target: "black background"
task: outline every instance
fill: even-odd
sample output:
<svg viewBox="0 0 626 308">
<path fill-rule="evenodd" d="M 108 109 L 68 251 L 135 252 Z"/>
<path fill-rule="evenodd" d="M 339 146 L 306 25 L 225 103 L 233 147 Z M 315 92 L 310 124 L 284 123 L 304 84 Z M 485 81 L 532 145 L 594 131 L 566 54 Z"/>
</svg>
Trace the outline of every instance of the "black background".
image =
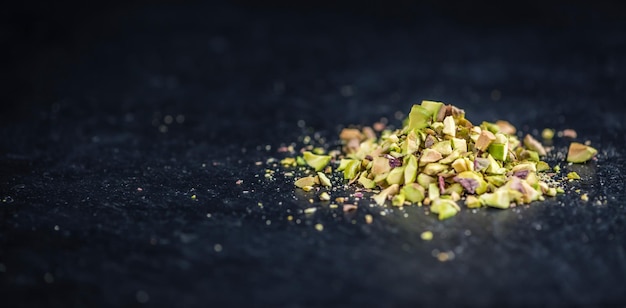
<svg viewBox="0 0 626 308">
<path fill-rule="evenodd" d="M 264 1 L 202 2 L 198 1 L 20 2 L 2 11 L 2 95 L 0 153 L 0 293 L 9 306 L 210 306 L 216 304 L 298 306 L 625 306 L 626 259 L 624 229 L 626 54 L 626 9 L 617 1 L 531 1 L 507 3 L 494 1 L 403 1 L 365 2 L 357 1 Z M 361 201 L 358 211 L 346 215 L 321 203 L 313 216 L 301 213 L 315 195 L 293 190 L 292 180 L 266 160 L 285 156 L 276 149 L 316 132 L 335 147 L 340 127 L 371 124 L 383 117 L 398 126 L 395 114 L 424 99 L 435 99 L 463 107 L 471 121 L 507 119 L 524 132 L 535 133 L 544 127 L 577 129 L 580 141 L 589 141 L 600 150 L 597 161 L 571 167 L 561 162 L 569 140 L 558 138 L 548 162 L 562 164 L 564 172 L 577 171 L 584 179 L 570 184 L 564 196 L 507 211 L 483 209 L 440 222 L 417 207 L 384 212 Z M 455 259 L 440 263 L 433 254 L 454 251 Z M 418 234 L 430 229 L 436 238 L 424 243 Z M 270 180 L 264 177 L 267 168 L 278 171 Z M 374 224 L 364 224 L 366 213 L 374 216 Z M 591 198 L 582 202 L 577 189 Z M 318 222 L 325 226 L 321 233 L 313 227 Z M 288 214 L 301 222 L 287 221 Z"/>
</svg>

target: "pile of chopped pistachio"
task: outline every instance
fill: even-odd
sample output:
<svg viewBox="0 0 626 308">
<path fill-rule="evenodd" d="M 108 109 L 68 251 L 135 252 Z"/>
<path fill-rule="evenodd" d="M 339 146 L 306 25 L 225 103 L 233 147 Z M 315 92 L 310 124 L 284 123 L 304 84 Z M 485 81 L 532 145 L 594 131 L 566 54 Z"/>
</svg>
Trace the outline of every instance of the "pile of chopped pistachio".
<svg viewBox="0 0 626 308">
<path fill-rule="evenodd" d="M 343 129 L 340 134 L 342 153 L 326 154 L 319 147 L 313 151 L 303 151 L 301 156 L 284 159 L 281 163 L 285 165 L 305 165 L 314 169 L 316 174 L 299 178 L 295 182 L 296 186 L 307 191 L 317 186 L 331 187 L 332 183 L 327 175 L 333 172 L 330 164 L 335 163 L 335 171 L 341 173 L 345 182 L 374 192 L 373 198 L 379 206 L 389 202 L 394 206 L 404 206 L 412 204 L 429 206 L 429 211 L 438 215 L 439 219 L 444 219 L 457 215 L 463 204 L 467 208 L 477 208 L 485 206 L 503 209 L 544 199 L 546 195 L 552 197 L 565 191 L 550 181 L 548 174 L 552 169 L 543 159 L 548 152 L 540 142 L 527 133 L 521 141 L 516 135 L 517 129 L 507 121 L 487 122 L 475 125 L 465 118 L 465 112 L 457 107 L 439 102 L 425 100 L 413 106 L 401 129 L 380 129 L 378 133 L 370 127 Z M 571 142 L 566 161 L 573 163 L 583 163 L 593 158 L 598 151 L 585 144 Z M 553 131 L 546 131 L 542 134 L 545 139 L 554 135 Z M 331 200 L 326 193 L 323 199 Z"/>
</svg>

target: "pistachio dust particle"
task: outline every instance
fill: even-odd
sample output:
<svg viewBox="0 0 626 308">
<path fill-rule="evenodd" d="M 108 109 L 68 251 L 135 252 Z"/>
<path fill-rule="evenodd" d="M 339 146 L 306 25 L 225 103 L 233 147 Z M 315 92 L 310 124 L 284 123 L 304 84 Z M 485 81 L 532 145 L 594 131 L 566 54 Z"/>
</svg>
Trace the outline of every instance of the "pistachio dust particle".
<svg viewBox="0 0 626 308">
<path fill-rule="evenodd" d="M 379 129 L 365 128 L 345 128 L 340 132 L 341 151 L 334 151 L 324 154 L 323 149 L 316 151 L 304 151 L 295 159 L 283 159 L 282 166 L 293 166 L 294 162 L 303 161 L 315 174 L 296 179 L 295 186 L 308 191 L 314 186 L 331 188 L 332 184 L 325 173 L 331 175 L 340 183 L 342 175 L 344 182 L 360 190 L 374 192 L 373 201 L 380 206 L 405 206 L 413 204 L 429 206 L 429 212 L 435 214 L 442 220 L 455 216 L 461 209 L 487 207 L 506 209 L 516 205 L 545 200 L 545 196 L 553 196 L 564 191 L 558 184 L 548 164 L 543 160 L 551 149 L 544 146 L 530 134 L 525 134 L 522 140 L 518 139 L 516 128 L 507 121 L 486 122 L 475 125 L 466 119 L 464 110 L 448 104 L 425 100 L 418 104 L 413 105 L 401 128 L 393 130 L 387 127 Z M 598 151 L 588 145 L 572 142 L 567 157 L 567 162 L 582 163 L 594 157 Z M 542 140 L 552 139 L 555 131 L 547 129 L 541 133 Z M 421 235 L 426 241 L 433 236 L 426 232 Z M 323 194 L 322 200 L 331 199 Z"/>
</svg>

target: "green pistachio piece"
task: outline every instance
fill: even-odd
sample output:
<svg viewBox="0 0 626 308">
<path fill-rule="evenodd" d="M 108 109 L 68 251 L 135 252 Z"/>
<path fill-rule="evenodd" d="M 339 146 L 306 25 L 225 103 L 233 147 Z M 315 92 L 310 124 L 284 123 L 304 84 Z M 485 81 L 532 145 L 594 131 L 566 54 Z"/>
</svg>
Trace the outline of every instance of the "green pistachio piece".
<svg viewBox="0 0 626 308">
<path fill-rule="evenodd" d="M 443 121 L 443 125 L 444 125 L 442 130 L 443 134 L 453 137 L 457 136 L 456 135 L 456 125 L 454 120 L 452 116 L 446 116 Z"/>
<path fill-rule="evenodd" d="M 409 157 L 406 164 L 405 163 L 404 176 L 404 182 L 405 184 L 409 184 L 415 182 L 417 175 L 418 166 L 417 159 L 414 155 L 409 155 Z"/>
<path fill-rule="evenodd" d="M 531 162 L 526 162 L 528 163 L 522 163 L 518 164 L 511 169 L 511 171 L 513 174 L 524 171 L 529 172 L 533 172 L 533 173 L 537 171 L 536 166 L 536 164 Z"/>
<path fill-rule="evenodd" d="M 465 139 L 456 138 L 452 138 L 451 141 L 451 143 L 453 150 L 456 150 L 460 152 L 461 153 L 467 152 L 468 151 L 467 147 L 467 143 Z"/>
<path fill-rule="evenodd" d="M 525 180 L 531 187 L 536 188 L 538 187 L 539 179 L 536 173 L 532 172 L 529 172 L 527 175 Z"/>
<path fill-rule="evenodd" d="M 421 107 L 422 107 L 427 110 L 430 116 L 432 117 L 433 121 L 436 121 L 436 118 L 440 109 L 444 104 L 440 102 L 431 101 L 427 100 L 423 100 L 421 103 Z"/>
<path fill-rule="evenodd" d="M 473 171 L 465 171 L 461 173 L 454 177 L 454 181 L 461 184 L 464 188 L 469 194 L 477 194 L 479 195 L 484 193 L 487 189 L 487 184 L 480 173 Z"/>
<path fill-rule="evenodd" d="M 493 174 L 504 174 L 506 173 L 506 169 L 502 167 L 501 166 L 494 158 L 490 153 L 487 157 L 489 161 L 489 165 L 486 170 L 486 173 Z"/>
<path fill-rule="evenodd" d="M 509 147 L 508 146 L 508 138 L 504 135 L 500 133 L 495 134 L 495 139 L 488 148 L 488 152 L 496 159 L 502 161 L 507 161 Z"/>
<path fill-rule="evenodd" d="M 453 194 L 451 193 L 456 193 L 459 195 L 461 195 L 462 194 L 464 189 L 462 185 L 459 183 L 452 183 L 445 189 L 444 194 L 451 195 Z"/>
<path fill-rule="evenodd" d="M 465 203 L 467 207 L 471 209 L 474 208 L 478 208 L 482 206 L 481 202 L 478 197 L 472 195 L 468 195 L 465 200 Z"/>
<path fill-rule="evenodd" d="M 541 134 L 542 138 L 546 140 L 550 140 L 553 139 L 555 132 L 553 129 L 546 128 L 544 129 L 543 129 Z"/>
<path fill-rule="evenodd" d="M 439 163 L 448 165 L 449 164 L 450 164 L 461 156 L 460 152 L 458 150 L 454 150 L 452 153 L 445 158 L 439 161 Z"/>
<path fill-rule="evenodd" d="M 446 169 L 447 171 L 448 166 L 442 164 L 436 163 L 430 163 L 426 165 L 423 170 L 423 173 L 427 175 L 436 175 L 445 171 Z"/>
<path fill-rule="evenodd" d="M 417 183 L 423 187 L 424 188 L 428 188 L 430 183 L 436 183 L 437 181 L 438 180 L 434 177 L 432 177 L 423 173 L 419 173 L 417 177 Z"/>
<path fill-rule="evenodd" d="M 431 201 L 434 200 L 438 199 L 440 196 L 440 191 L 439 187 L 437 183 L 430 183 L 428 187 L 428 196 Z"/>
<path fill-rule="evenodd" d="M 487 122 L 488 121 L 483 121 L 480 126 L 483 131 L 486 130 L 487 130 L 492 133 L 495 134 L 499 132 L 500 132 L 500 126 L 495 123 Z"/>
<path fill-rule="evenodd" d="M 365 173 L 363 173 L 359 176 L 358 183 L 360 184 L 365 188 L 369 189 L 373 189 L 377 186 L 375 181 L 367 178 L 365 175 Z"/>
<path fill-rule="evenodd" d="M 296 187 L 301 188 L 303 188 L 307 186 L 313 186 L 319 183 L 319 179 L 318 179 L 314 176 L 306 176 L 308 177 L 303 177 L 299 179 L 294 183 Z"/>
<path fill-rule="evenodd" d="M 319 179 L 319 181 L 322 186 L 331 187 L 332 187 L 332 184 L 330 180 L 325 174 L 321 172 L 317 172 L 317 175 Z"/>
<path fill-rule="evenodd" d="M 489 176 L 486 176 L 485 179 L 488 183 L 494 185 L 495 187 L 499 187 L 503 185 L 507 182 L 507 180 L 506 176 L 502 175 L 493 175 Z"/>
<path fill-rule="evenodd" d="M 296 162 L 298 166 L 303 166 L 307 165 L 307 164 L 303 157 L 299 156 L 296 157 Z"/>
<path fill-rule="evenodd" d="M 446 156 L 451 154 L 452 152 L 452 148 L 450 140 L 445 140 L 436 143 L 430 148 L 440 153 L 441 155 Z"/>
<path fill-rule="evenodd" d="M 325 149 L 321 147 L 317 147 L 313 149 L 312 152 L 317 155 L 321 155 L 325 154 Z"/>
<path fill-rule="evenodd" d="M 572 142 L 569 147 L 567 158 L 567 162 L 578 163 L 582 163 L 587 161 L 594 157 L 597 153 L 597 150 L 595 148 L 576 142 Z"/>
<path fill-rule="evenodd" d="M 535 152 L 537 151 L 529 150 L 524 150 L 521 150 L 519 154 L 519 158 L 520 160 L 524 160 L 535 161 L 536 162 L 540 160 L 539 153 Z"/>
<path fill-rule="evenodd" d="M 346 169 L 351 161 L 353 161 L 353 159 L 341 159 L 339 166 L 336 169 L 336 171 L 342 171 Z"/>
<path fill-rule="evenodd" d="M 406 200 L 412 203 L 416 203 L 421 202 L 424 200 L 425 196 L 425 189 L 420 185 L 416 183 L 413 183 L 406 185 L 401 189 L 401 193 L 405 196 Z"/>
<path fill-rule="evenodd" d="M 371 172 L 373 175 L 377 175 L 381 174 L 388 173 L 391 169 L 389 162 L 389 159 L 385 157 L 374 157 Z"/>
<path fill-rule="evenodd" d="M 505 209 L 510 207 L 510 202 L 509 193 L 505 190 L 498 190 L 494 192 L 482 194 L 479 198 L 482 204 L 493 207 L 498 208 Z"/>
<path fill-rule="evenodd" d="M 404 194 L 403 194 L 401 190 L 400 193 L 396 195 L 392 198 L 392 205 L 395 206 L 403 206 L 406 199 Z"/>
<path fill-rule="evenodd" d="M 341 162 L 340 164 L 340 168 L 336 169 L 339 171 L 343 171 L 344 180 L 351 180 L 355 178 L 360 170 L 361 164 L 362 163 L 358 160 L 352 159 L 348 160 L 345 160 L 348 162 L 343 167 L 345 168 L 341 168 L 342 166 Z M 342 162 L 343 164 L 343 159 Z"/>
<path fill-rule="evenodd" d="M 388 173 L 383 173 L 385 174 L 382 174 L 374 176 L 374 182 L 383 187 L 386 186 L 386 179 L 388 175 Z"/>
<path fill-rule="evenodd" d="M 399 185 L 398 184 L 394 184 L 390 186 L 381 191 L 380 193 L 374 196 L 373 197 L 373 198 L 377 204 L 381 206 L 384 204 L 388 197 L 397 194 L 397 193 L 399 189 Z"/>
<path fill-rule="evenodd" d="M 536 168 L 538 172 L 542 172 L 545 171 L 550 170 L 549 164 L 543 161 L 538 161 L 536 165 Z"/>
<path fill-rule="evenodd" d="M 409 114 L 409 120 L 407 128 L 410 130 L 421 129 L 427 127 L 433 115 L 425 108 L 419 105 L 413 105 Z"/>
<path fill-rule="evenodd" d="M 329 163 L 331 159 L 331 155 L 320 155 L 314 154 L 309 151 L 305 151 L 303 154 L 304 159 L 309 166 L 313 168 L 314 168 L 315 171 L 319 171 L 323 169 Z"/>
<path fill-rule="evenodd" d="M 493 143 L 488 147 L 488 152 L 496 159 L 502 161 L 506 161 L 508 156 L 508 144 L 501 144 Z"/>
<path fill-rule="evenodd" d="M 529 149 L 537 152 L 540 156 L 544 156 L 547 154 L 545 149 L 541 144 L 541 143 L 534 138 L 529 134 L 528 134 L 524 137 L 523 141 L 524 145 Z"/>
<path fill-rule="evenodd" d="M 432 202 L 430 209 L 432 213 L 438 214 L 438 220 L 443 220 L 455 216 L 458 212 L 459 207 L 454 200 L 448 199 L 437 199 Z"/>
<path fill-rule="evenodd" d="M 420 166 L 423 166 L 429 163 L 431 163 L 439 161 L 443 156 L 441 153 L 433 149 L 424 149 L 420 158 Z"/>
<path fill-rule="evenodd" d="M 571 180 L 579 180 L 581 179 L 579 175 L 575 172 L 570 172 L 567 174 L 567 178 Z"/>
<path fill-rule="evenodd" d="M 430 126 L 431 129 L 434 130 L 435 134 L 440 135 L 443 133 L 444 125 L 442 122 L 433 122 Z"/>
<path fill-rule="evenodd" d="M 421 142 L 419 135 L 414 131 L 410 131 L 407 135 L 406 139 L 404 143 L 404 144 L 406 148 L 405 149 L 403 148 L 405 154 L 412 154 L 418 151 L 420 146 L 420 140 Z"/>
<path fill-rule="evenodd" d="M 546 193 L 546 195 L 547 195 L 551 197 L 553 197 L 557 195 L 557 189 L 553 187 L 550 187 Z"/>
<path fill-rule="evenodd" d="M 404 172 L 405 166 L 400 166 L 402 167 L 398 167 L 391 169 L 391 170 L 387 176 L 386 180 L 389 185 L 396 184 L 402 184 L 404 177 Z"/>
<path fill-rule="evenodd" d="M 298 163 L 296 163 L 296 159 L 292 157 L 288 157 L 283 159 L 280 161 L 280 164 L 286 167 L 293 166 L 294 166 Z"/>
</svg>

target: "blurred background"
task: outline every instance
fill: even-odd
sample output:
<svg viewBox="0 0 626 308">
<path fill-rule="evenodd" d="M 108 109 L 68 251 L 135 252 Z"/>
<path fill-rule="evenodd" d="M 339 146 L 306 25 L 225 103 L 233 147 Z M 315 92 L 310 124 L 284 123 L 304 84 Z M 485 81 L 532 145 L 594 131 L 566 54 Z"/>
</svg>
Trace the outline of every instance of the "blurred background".
<svg viewBox="0 0 626 308">
<path fill-rule="evenodd" d="M 467 57 L 474 53 L 493 51 L 493 46 L 469 44 L 462 39 L 476 40 L 498 34 L 488 41 L 503 45 L 519 43 L 515 48 L 520 49 L 537 47 L 521 45 L 526 37 L 552 35 L 547 41 L 557 40 L 586 42 L 597 33 L 623 32 L 626 15 L 626 5 L 621 1 L 602 0 L 594 1 L 537 0 L 510 2 L 490 0 L 468 1 L 416 1 L 400 0 L 378 1 L 284 1 L 280 0 L 260 1 L 241 0 L 231 1 L 167 1 L 94 1 L 88 2 L 67 1 L 18 1 L 2 12 L 0 35 L 5 55 L 2 59 L 2 82 L 4 86 L 2 116 L 6 121 L 15 118 L 9 114 L 26 112 L 33 105 L 63 97 L 62 86 L 64 81 L 71 79 L 76 67 L 84 64 L 87 56 L 124 36 L 149 34 L 164 35 L 164 39 L 171 39 L 168 33 L 176 32 L 195 41 L 199 33 L 214 41 L 204 44 L 224 53 L 237 52 L 230 60 L 238 61 L 260 52 L 238 50 L 234 41 L 247 41 L 249 48 L 268 49 L 283 44 L 326 46 L 334 50 L 320 55 L 327 58 L 312 61 L 344 61 L 355 58 L 354 53 L 363 53 L 363 59 L 390 56 L 388 49 L 408 48 L 429 49 L 453 48 L 461 51 Z M 260 60 L 265 62 L 280 61 L 289 52 L 305 53 L 307 48 L 303 50 L 279 51 Z M 447 45 L 434 45 L 446 41 L 446 37 L 457 42 Z M 359 37 L 342 41 L 341 35 Z M 528 39 L 530 43 L 543 43 L 543 39 L 536 40 Z M 248 37 L 240 33 L 257 31 Z M 370 45 L 359 40 L 374 41 Z M 132 53 L 133 46 L 128 46 L 128 53 Z M 512 41 L 506 41 L 508 31 Z M 441 60 L 428 58 L 424 62 Z M 229 60 L 215 58 L 215 62 Z M 154 43 L 147 40 L 143 44 Z"/>
</svg>

